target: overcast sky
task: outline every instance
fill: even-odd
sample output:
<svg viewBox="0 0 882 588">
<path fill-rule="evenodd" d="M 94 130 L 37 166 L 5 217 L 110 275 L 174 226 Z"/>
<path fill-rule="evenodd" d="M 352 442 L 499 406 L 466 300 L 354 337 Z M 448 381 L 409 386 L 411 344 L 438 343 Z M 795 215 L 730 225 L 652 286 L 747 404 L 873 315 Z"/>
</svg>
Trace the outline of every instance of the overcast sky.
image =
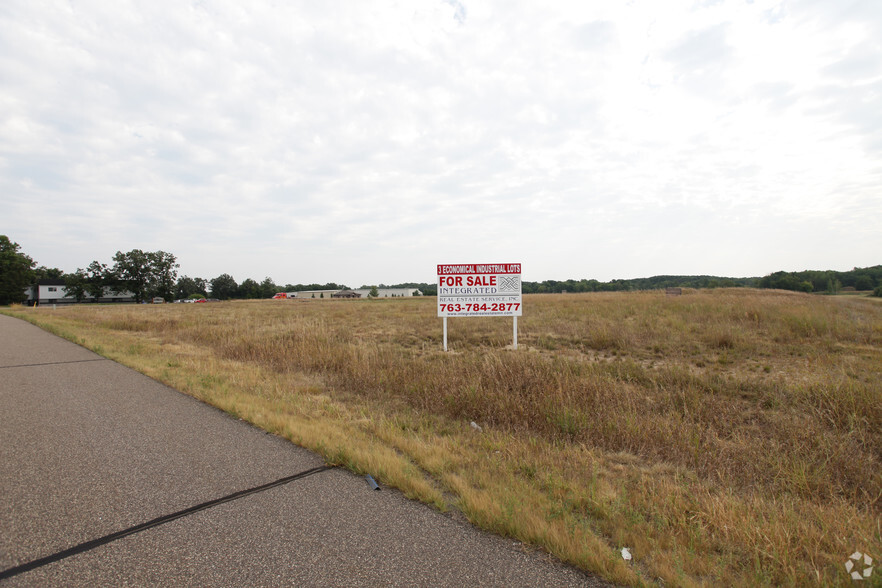
<svg viewBox="0 0 882 588">
<path fill-rule="evenodd" d="M 0 234 L 6 234 L 39 264 L 71 271 L 130 249 L 171 251 L 189 277 L 273 278 L 278 284 L 334 281 L 351 285 L 435 280 L 437 263 L 523 263 L 524 280 L 645 277 L 662 274 L 761 276 L 779 270 L 848 269 L 882 263 L 882 3 L 877 0 L 695 1 L 492 1 L 451 0 L 349 1 L 219 0 L 81 1 L 4 0 L 0 5 Z"/>
</svg>

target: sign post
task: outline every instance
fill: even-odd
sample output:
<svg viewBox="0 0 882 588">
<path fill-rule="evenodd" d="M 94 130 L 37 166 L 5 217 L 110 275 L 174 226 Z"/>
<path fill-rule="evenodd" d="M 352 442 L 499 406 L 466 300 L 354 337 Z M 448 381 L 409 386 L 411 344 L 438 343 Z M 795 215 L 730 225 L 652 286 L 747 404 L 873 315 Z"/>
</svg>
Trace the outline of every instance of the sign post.
<svg viewBox="0 0 882 588">
<path fill-rule="evenodd" d="M 517 317 L 522 314 L 521 263 L 512 264 L 441 264 L 437 265 L 438 281 L 438 316 L 443 318 L 443 349 L 447 352 L 447 317 L 496 316 L 513 317 L 513 348 L 517 350 Z"/>
</svg>

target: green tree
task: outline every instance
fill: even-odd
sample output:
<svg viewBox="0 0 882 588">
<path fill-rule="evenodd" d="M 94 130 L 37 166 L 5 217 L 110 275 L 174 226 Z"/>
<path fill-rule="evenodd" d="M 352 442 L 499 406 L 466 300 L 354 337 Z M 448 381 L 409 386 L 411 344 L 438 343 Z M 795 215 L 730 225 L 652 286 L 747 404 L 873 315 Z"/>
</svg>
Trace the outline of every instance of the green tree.
<svg viewBox="0 0 882 588">
<path fill-rule="evenodd" d="M 241 283 L 238 288 L 238 298 L 253 299 L 261 297 L 260 286 L 255 280 L 248 278 Z"/>
<path fill-rule="evenodd" d="M 86 291 L 96 303 L 104 296 L 105 286 L 113 280 L 109 276 L 109 271 L 107 265 L 94 260 L 86 269 Z"/>
<path fill-rule="evenodd" d="M 210 281 L 211 292 L 213 297 L 222 300 L 226 300 L 236 296 L 238 289 L 238 285 L 231 275 L 224 273 Z"/>
<path fill-rule="evenodd" d="M 167 300 L 172 300 L 174 296 L 174 292 L 177 276 L 177 269 L 180 267 L 174 255 L 160 250 L 155 252 L 148 252 L 147 255 L 149 266 L 149 280 L 148 284 L 149 288 L 148 293 L 149 297 L 159 296 Z"/>
<path fill-rule="evenodd" d="M 26 290 L 32 283 L 34 277 L 33 270 L 35 263 L 30 257 L 20 252 L 20 246 L 12 241 L 5 235 L 0 235 L 0 304 L 20 303 L 27 298 Z"/>
<path fill-rule="evenodd" d="M 859 291 L 864 291 L 873 290 L 874 285 L 872 277 L 868 275 L 863 274 L 858 276 L 855 281 L 855 289 Z"/>
<path fill-rule="evenodd" d="M 87 297 L 87 283 L 88 277 L 85 270 L 78 268 L 75 272 L 64 276 L 66 294 L 73 297 L 77 302 L 81 302 Z"/>
<path fill-rule="evenodd" d="M 368 295 L 370 299 L 371 298 L 377 298 L 378 296 L 378 291 L 377 286 L 372 286 Z"/>
<path fill-rule="evenodd" d="M 48 268 L 44 266 L 40 266 L 33 270 L 34 272 L 34 280 L 37 281 L 45 279 L 62 279 L 66 277 L 62 269 L 56 268 Z"/>
<path fill-rule="evenodd" d="M 272 298 L 274 294 L 280 291 L 279 288 L 270 277 L 266 277 L 260 284 L 260 298 Z"/>
<path fill-rule="evenodd" d="M 175 299 L 186 299 L 195 294 L 200 294 L 200 297 L 204 297 L 205 293 L 204 284 L 201 289 L 200 286 L 196 279 L 185 276 L 181 276 L 178 280 L 175 287 Z"/>
<path fill-rule="evenodd" d="M 118 251 L 113 258 L 115 263 L 108 275 L 112 277 L 109 284 L 113 290 L 117 292 L 128 291 L 132 293 L 136 302 L 140 303 L 153 296 L 160 296 L 166 299 L 172 299 L 177 273 L 178 264 L 174 255 L 163 251 L 147 252 L 137 249 L 124 253 Z"/>
<path fill-rule="evenodd" d="M 119 251 L 113 256 L 114 265 L 112 271 L 113 279 L 110 286 L 117 293 L 127 291 L 133 294 L 136 303 L 140 303 L 148 297 L 148 288 L 151 282 L 150 261 L 148 254 L 137 248 L 125 253 Z"/>
</svg>

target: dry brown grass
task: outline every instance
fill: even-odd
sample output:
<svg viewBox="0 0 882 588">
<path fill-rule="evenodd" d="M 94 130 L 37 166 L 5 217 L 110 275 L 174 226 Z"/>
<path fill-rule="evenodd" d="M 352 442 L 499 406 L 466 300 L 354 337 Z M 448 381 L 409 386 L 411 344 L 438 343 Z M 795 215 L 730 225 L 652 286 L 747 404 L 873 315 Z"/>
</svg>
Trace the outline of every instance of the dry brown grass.
<svg viewBox="0 0 882 588">
<path fill-rule="evenodd" d="M 21 309 L 14 312 L 292 440 L 322 452 L 330 460 L 374 476 L 442 509 L 456 508 L 478 525 L 541 546 L 557 556 L 614 581 L 631 584 L 715 585 L 848 584 L 843 563 L 857 549 L 882 558 L 882 306 L 863 299 L 742 290 L 715 290 L 669 298 L 658 292 L 526 296 L 517 352 L 503 350 L 512 337 L 509 319 L 451 319 L 448 354 L 441 352 L 441 326 L 432 299 L 353 301 L 261 301 L 190 305 Z M 627 566 L 617 554 L 621 546 L 630 546 L 635 562 Z"/>
</svg>

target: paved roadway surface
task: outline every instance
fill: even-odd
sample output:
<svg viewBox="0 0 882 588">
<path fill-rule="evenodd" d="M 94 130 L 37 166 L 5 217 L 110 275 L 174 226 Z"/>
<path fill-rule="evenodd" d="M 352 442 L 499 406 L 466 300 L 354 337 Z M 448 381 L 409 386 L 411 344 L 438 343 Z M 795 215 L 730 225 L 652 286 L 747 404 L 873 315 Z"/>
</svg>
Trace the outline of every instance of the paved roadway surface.
<svg viewBox="0 0 882 588">
<path fill-rule="evenodd" d="M 186 585 L 213 586 L 386 586 L 603 586 L 602 582 L 513 541 L 488 534 L 406 498 L 394 490 L 373 491 L 364 478 L 336 468 L 313 471 L 326 465 L 319 456 L 257 429 L 129 369 L 17 319 L 0 314 L 0 586 Z M 163 522 L 186 509 L 303 472 L 304 477 Z"/>
</svg>

